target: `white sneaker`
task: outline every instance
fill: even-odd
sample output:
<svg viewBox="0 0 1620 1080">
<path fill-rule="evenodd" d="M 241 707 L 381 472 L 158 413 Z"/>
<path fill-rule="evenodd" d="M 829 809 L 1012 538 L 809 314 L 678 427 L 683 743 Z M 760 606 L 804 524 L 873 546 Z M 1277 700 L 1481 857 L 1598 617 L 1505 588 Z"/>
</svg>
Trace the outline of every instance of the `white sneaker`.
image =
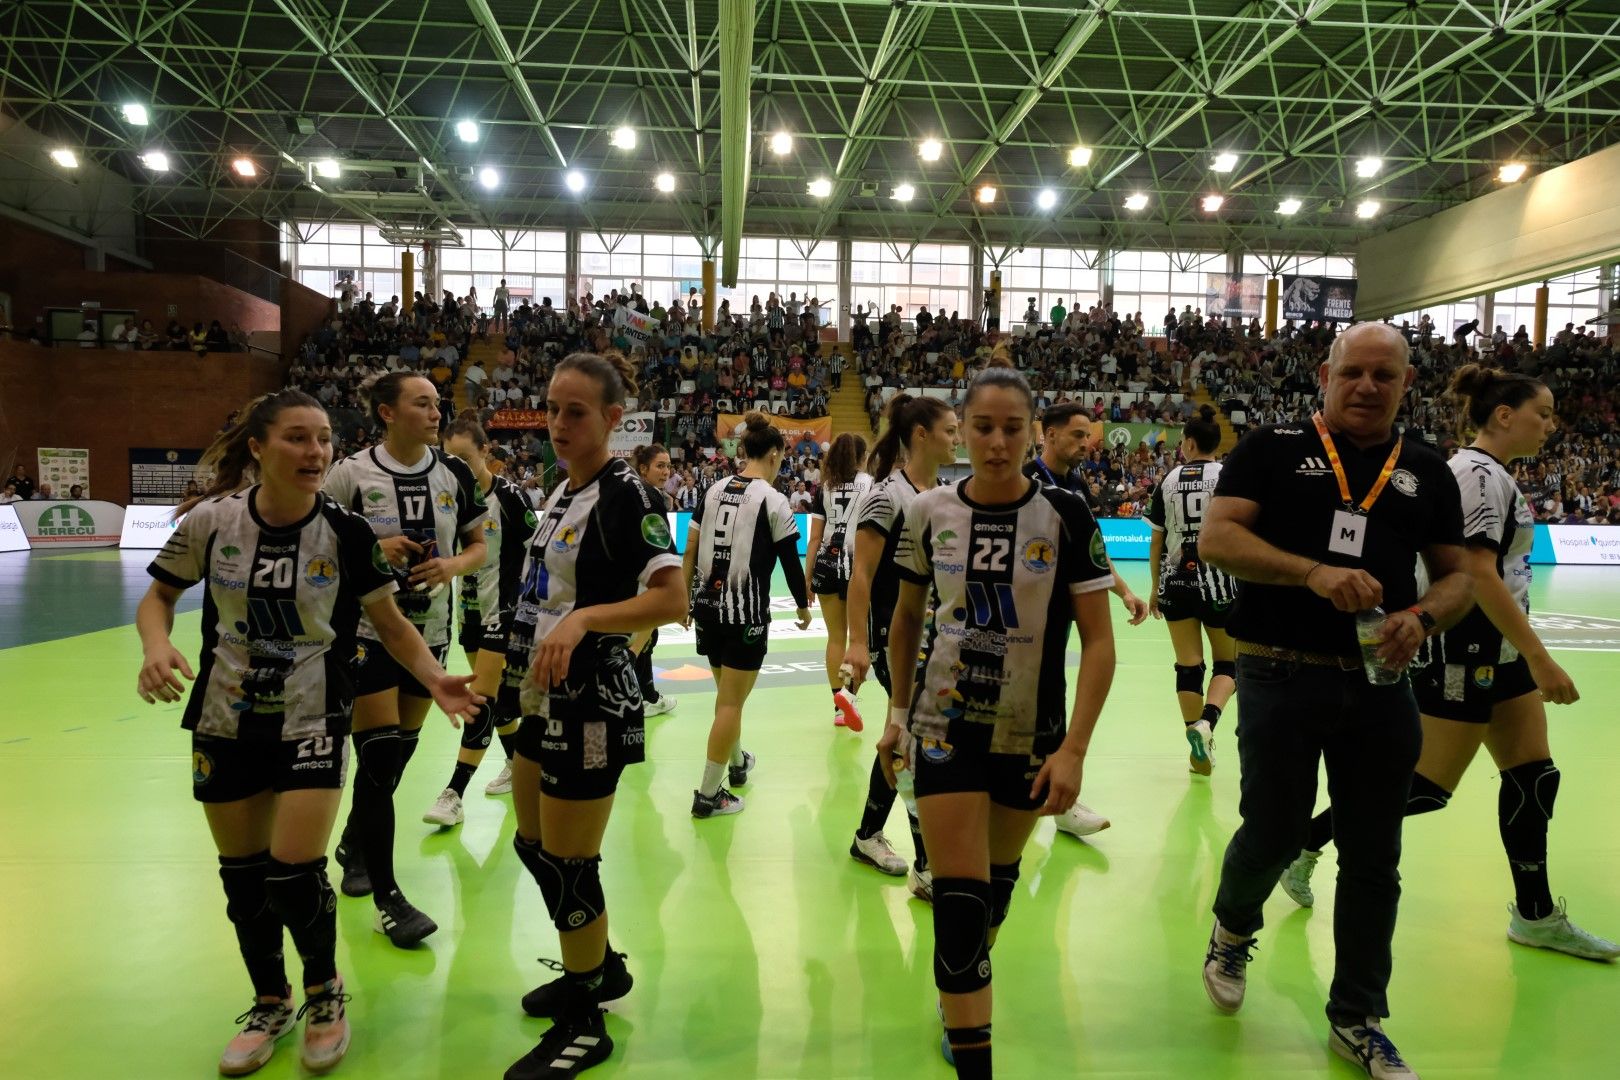
<svg viewBox="0 0 1620 1080">
<path fill-rule="evenodd" d="M 1190 748 L 1189 757 L 1189 768 L 1191 772 L 1206 776 L 1211 774 L 1214 763 L 1213 747 L 1214 743 L 1212 731 L 1208 722 L 1204 720 L 1200 720 L 1186 728 L 1186 738 Z"/>
<path fill-rule="evenodd" d="M 1107 818 L 1077 801 L 1069 810 L 1056 818 L 1056 827 L 1061 831 L 1078 838 L 1093 835 L 1109 828 L 1112 824 Z"/>
<path fill-rule="evenodd" d="M 1236 1013 L 1243 1003 L 1246 987 L 1246 967 L 1252 958 L 1250 951 L 1255 944 L 1255 938 L 1246 938 L 1228 931 L 1216 920 L 1212 932 L 1203 969 L 1203 979 L 1206 990 L 1213 1004 L 1224 1013 Z"/>
<path fill-rule="evenodd" d="M 1513 902 L 1509 903 L 1510 920 L 1507 937 L 1515 943 L 1562 952 L 1579 958 L 1604 961 L 1620 958 L 1620 945 L 1597 936 L 1573 924 L 1567 916 L 1565 900 L 1560 898 L 1554 910 L 1542 919 L 1530 920 L 1523 917 Z"/>
<path fill-rule="evenodd" d="M 441 793 L 431 808 L 423 814 L 422 821 L 445 828 L 456 826 L 464 821 L 463 799 L 452 789 L 446 788 Z"/>
<path fill-rule="evenodd" d="M 880 831 L 863 840 L 857 833 L 850 847 L 850 854 L 856 861 L 864 863 L 890 876 L 901 876 L 905 874 L 908 865 L 907 861 L 895 851 L 884 833 Z"/>
<path fill-rule="evenodd" d="M 508 758 L 500 772 L 485 788 L 486 795 L 495 796 L 511 793 L 512 789 L 512 761 Z"/>
<path fill-rule="evenodd" d="M 644 704 L 644 717 L 648 718 L 673 712 L 676 708 L 678 703 L 672 694 L 665 693 L 660 695 L 657 701 Z"/>
<path fill-rule="evenodd" d="M 1314 894 L 1311 884 L 1311 880 L 1317 861 L 1321 858 L 1322 852 L 1316 851 L 1302 850 L 1281 877 L 1280 883 L 1286 894 L 1302 907 L 1312 907 L 1314 903 Z"/>
<path fill-rule="evenodd" d="M 932 870 L 918 870 L 912 865 L 908 870 L 908 889 L 914 897 L 927 903 L 932 903 Z"/>
<path fill-rule="evenodd" d="M 286 998 L 278 1001 L 256 1001 L 250 1009 L 237 1018 L 237 1022 L 246 1024 L 228 1045 L 219 1062 L 219 1073 L 228 1076 L 246 1075 L 259 1069 L 272 1058 L 276 1042 L 294 1028 L 296 1020 L 291 1004 L 291 990 L 289 986 Z"/>
<path fill-rule="evenodd" d="M 1375 1080 L 1418 1080 L 1418 1075 L 1400 1056 L 1398 1051 L 1383 1031 L 1378 1018 L 1368 1017 L 1365 1024 L 1353 1024 L 1345 1026 L 1330 1022 L 1330 1043 L 1335 1053 L 1360 1067 Z"/>
</svg>

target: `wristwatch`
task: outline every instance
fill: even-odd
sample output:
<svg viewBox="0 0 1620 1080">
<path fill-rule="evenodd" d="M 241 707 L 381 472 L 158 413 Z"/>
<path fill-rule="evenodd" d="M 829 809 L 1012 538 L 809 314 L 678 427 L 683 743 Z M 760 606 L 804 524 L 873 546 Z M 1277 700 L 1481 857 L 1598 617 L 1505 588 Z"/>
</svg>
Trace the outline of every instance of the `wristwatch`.
<svg viewBox="0 0 1620 1080">
<path fill-rule="evenodd" d="M 1437 622 L 1433 615 L 1418 605 L 1412 605 L 1405 610 L 1418 618 L 1422 627 L 1425 637 L 1431 636 L 1436 632 Z"/>
</svg>

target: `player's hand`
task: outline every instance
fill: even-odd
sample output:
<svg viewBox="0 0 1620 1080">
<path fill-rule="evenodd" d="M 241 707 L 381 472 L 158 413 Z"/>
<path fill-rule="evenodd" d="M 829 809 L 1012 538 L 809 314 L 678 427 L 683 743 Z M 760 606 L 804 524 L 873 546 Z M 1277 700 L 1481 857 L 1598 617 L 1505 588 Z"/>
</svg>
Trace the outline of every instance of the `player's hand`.
<svg viewBox="0 0 1620 1080">
<path fill-rule="evenodd" d="M 413 567 L 409 577 L 410 584 L 415 588 L 420 588 L 425 591 L 447 583 L 453 578 L 446 560 L 442 558 L 433 558 L 422 562 Z"/>
<path fill-rule="evenodd" d="M 1148 611 L 1152 618 L 1161 620 L 1164 618 L 1160 609 L 1158 595 L 1156 591 L 1150 595 L 1148 602 Z"/>
<path fill-rule="evenodd" d="M 457 676 L 447 673 L 430 683 L 429 689 L 435 702 L 448 718 L 453 728 L 459 728 L 463 721 L 469 721 L 480 712 L 480 708 L 487 700 L 485 696 L 474 691 L 471 686 L 475 675 Z"/>
<path fill-rule="evenodd" d="M 544 692 L 561 685 L 566 681 L 573 651 L 586 633 L 578 609 L 563 618 L 536 646 L 531 666 L 531 672 L 539 691 Z"/>
<path fill-rule="evenodd" d="M 1546 702 L 1553 704 L 1572 704 L 1579 700 L 1580 696 L 1570 676 L 1549 656 L 1544 654 L 1536 659 L 1526 658 L 1531 675 Z"/>
<path fill-rule="evenodd" d="M 906 767 L 910 737 L 908 731 L 896 724 L 886 724 L 884 730 L 877 743 L 877 760 L 886 782 L 891 789 L 897 788 L 897 771 Z"/>
<path fill-rule="evenodd" d="M 1044 788 L 1045 798 L 1037 813 L 1040 817 L 1066 813 L 1076 802 L 1082 779 L 1083 760 L 1081 755 L 1064 747 L 1060 748 L 1049 755 L 1036 777 L 1030 792 L 1031 801 L 1040 799 Z"/>
<path fill-rule="evenodd" d="M 1349 613 L 1367 610 L 1379 605 L 1383 598 L 1383 589 L 1378 580 L 1363 570 L 1331 566 L 1322 563 L 1310 572 L 1307 587 L 1313 593 L 1331 602 L 1337 610 Z"/>
<path fill-rule="evenodd" d="M 185 686 L 173 673 L 177 668 L 187 681 L 195 680 L 195 675 L 184 656 L 169 643 L 145 653 L 138 679 L 137 689 L 140 697 L 147 703 L 180 701 L 185 691 Z"/>
<path fill-rule="evenodd" d="M 1149 615 L 1150 605 L 1132 592 L 1127 591 L 1120 597 L 1121 601 L 1129 613 L 1129 625 L 1133 626 L 1140 625 Z"/>
<path fill-rule="evenodd" d="M 403 568 L 409 564 L 411 559 L 421 555 L 425 549 L 420 544 L 403 536 L 381 538 L 377 542 L 389 564 L 397 568 Z"/>
<path fill-rule="evenodd" d="M 1375 654 L 1385 667 L 1395 670 L 1404 669 L 1415 656 L 1426 636 L 1422 623 L 1416 614 L 1404 610 L 1387 617 L 1380 628 L 1380 644 Z"/>
<path fill-rule="evenodd" d="M 865 646 L 852 644 L 846 649 L 840 671 L 847 668 L 848 674 L 844 677 L 852 692 L 856 692 L 863 683 L 870 669 L 871 663 L 869 652 Z"/>
<path fill-rule="evenodd" d="M 799 630 L 807 630 L 811 623 L 811 614 L 808 607 L 799 607 L 796 612 L 796 625 Z"/>
</svg>

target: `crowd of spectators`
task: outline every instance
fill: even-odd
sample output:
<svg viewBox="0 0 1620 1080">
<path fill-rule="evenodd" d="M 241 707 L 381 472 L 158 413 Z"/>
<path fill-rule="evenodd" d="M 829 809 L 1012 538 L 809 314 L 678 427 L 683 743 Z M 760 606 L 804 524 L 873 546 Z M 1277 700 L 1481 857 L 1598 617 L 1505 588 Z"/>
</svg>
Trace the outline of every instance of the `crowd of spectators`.
<svg viewBox="0 0 1620 1080">
<path fill-rule="evenodd" d="M 84 319 L 75 337 L 53 339 L 45 315 L 39 315 L 27 329 L 5 325 L 0 314 L 0 333 L 37 345 L 53 344 L 60 347 L 105 348 L 120 351 L 191 351 L 200 357 L 211 353 L 247 351 L 250 346 L 249 334 L 236 322 L 228 329 L 217 319 L 208 322 L 194 321 L 189 330 L 179 318 L 171 318 L 163 329 L 158 329 L 150 318 L 127 317 L 115 328 L 105 331 L 98 319 Z"/>
</svg>

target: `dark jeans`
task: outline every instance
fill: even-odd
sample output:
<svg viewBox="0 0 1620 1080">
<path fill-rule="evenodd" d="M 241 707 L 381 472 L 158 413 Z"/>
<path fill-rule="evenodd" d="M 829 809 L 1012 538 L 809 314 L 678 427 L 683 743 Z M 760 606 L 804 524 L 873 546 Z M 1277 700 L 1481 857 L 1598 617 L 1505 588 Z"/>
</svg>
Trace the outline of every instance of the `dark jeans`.
<svg viewBox="0 0 1620 1080">
<path fill-rule="evenodd" d="M 652 663 L 652 654 L 658 640 L 658 633 L 656 629 L 652 633 L 647 645 L 637 656 L 635 667 L 643 701 L 648 704 L 654 704 L 660 700 L 661 696 L 655 685 L 655 680 Z"/>
<path fill-rule="evenodd" d="M 1334 916 L 1336 959 L 1328 1006 L 1329 1017 L 1388 1016 L 1386 991 L 1392 967 L 1391 945 L 1400 893 L 1398 868 L 1403 817 L 1422 740 L 1419 711 L 1408 680 L 1389 686 L 1371 686 L 1362 673 L 1240 655 L 1238 661 L 1240 808 L 1242 823 L 1227 847 L 1213 913 L 1227 930 L 1247 937 L 1263 926 L 1262 907 L 1287 867 L 1305 845 L 1316 799 L 1319 760 L 1325 759 L 1339 865 Z"/>
</svg>

